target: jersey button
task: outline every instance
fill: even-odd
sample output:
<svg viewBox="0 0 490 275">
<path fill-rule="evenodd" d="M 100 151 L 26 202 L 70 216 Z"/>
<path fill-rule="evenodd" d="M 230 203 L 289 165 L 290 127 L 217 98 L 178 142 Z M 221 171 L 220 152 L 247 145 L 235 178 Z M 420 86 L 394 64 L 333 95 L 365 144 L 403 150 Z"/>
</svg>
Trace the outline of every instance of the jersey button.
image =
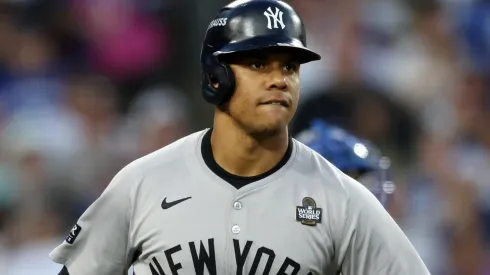
<svg viewBox="0 0 490 275">
<path fill-rule="evenodd" d="M 236 234 L 240 233 L 240 227 L 238 225 L 234 225 L 232 228 L 232 232 L 235 234 Z"/>
<path fill-rule="evenodd" d="M 233 205 L 234 209 L 238 210 L 242 209 L 242 203 L 237 201 L 236 203 L 235 201 Z"/>
</svg>

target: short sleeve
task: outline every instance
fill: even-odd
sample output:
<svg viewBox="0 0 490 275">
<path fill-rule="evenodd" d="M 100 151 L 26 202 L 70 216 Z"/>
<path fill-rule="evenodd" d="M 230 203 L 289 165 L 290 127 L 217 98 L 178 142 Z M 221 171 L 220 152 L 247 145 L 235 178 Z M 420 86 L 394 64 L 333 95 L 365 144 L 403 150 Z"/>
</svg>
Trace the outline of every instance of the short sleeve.
<svg viewBox="0 0 490 275">
<path fill-rule="evenodd" d="M 412 274 L 425 275 L 430 274 L 428 270 L 413 246 L 400 228 L 376 198 L 370 191 L 350 177 L 344 176 L 343 182 L 349 195 L 345 224 L 341 230 L 343 232 L 338 257 L 342 275 L 372 274 L 381 275 L 414 275 Z"/>
<path fill-rule="evenodd" d="M 132 173 L 127 166 L 117 174 L 109 184 L 98 199 L 93 202 L 81 216 L 73 227 L 64 241 L 49 254 L 50 258 L 55 262 L 66 266 L 71 275 L 116 275 L 127 274 L 128 267 L 131 265 L 132 253 L 129 234 L 130 230 L 130 222 L 132 209 L 130 192 L 134 182 Z"/>
</svg>

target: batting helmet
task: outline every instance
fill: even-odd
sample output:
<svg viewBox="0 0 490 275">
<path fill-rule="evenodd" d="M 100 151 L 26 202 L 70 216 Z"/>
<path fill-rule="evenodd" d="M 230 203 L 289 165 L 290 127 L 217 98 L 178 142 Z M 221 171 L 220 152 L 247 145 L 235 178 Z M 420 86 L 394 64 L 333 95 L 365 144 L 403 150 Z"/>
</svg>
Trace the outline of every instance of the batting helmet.
<svg viewBox="0 0 490 275">
<path fill-rule="evenodd" d="M 357 173 L 359 181 L 369 186 L 372 192 L 376 195 L 383 205 L 386 205 L 388 197 L 394 190 L 394 184 L 389 180 L 388 171 L 391 161 L 386 157 L 382 157 L 377 148 L 369 142 L 356 137 L 341 128 L 328 124 L 321 120 L 313 120 L 310 127 L 297 135 L 296 139 L 300 141 L 321 155 L 335 166 L 345 173 Z M 376 171 L 375 178 L 370 180 L 369 184 L 363 181 L 363 176 Z"/>
<path fill-rule="evenodd" d="M 206 32 L 201 51 L 202 75 L 202 90 L 204 99 L 209 103 L 217 105 L 229 99 L 235 90 L 235 79 L 230 67 L 222 57 L 232 53 L 256 50 L 274 47 L 285 47 L 296 51 L 295 55 L 301 63 L 305 63 L 320 59 L 319 55 L 306 48 L 306 34 L 302 20 L 292 7 L 283 1 L 271 0 L 241 0 L 235 1 L 221 9 L 210 23 Z M 219 83 L 218 87 L 214 87 L 212 83 Z"/>
</svg>

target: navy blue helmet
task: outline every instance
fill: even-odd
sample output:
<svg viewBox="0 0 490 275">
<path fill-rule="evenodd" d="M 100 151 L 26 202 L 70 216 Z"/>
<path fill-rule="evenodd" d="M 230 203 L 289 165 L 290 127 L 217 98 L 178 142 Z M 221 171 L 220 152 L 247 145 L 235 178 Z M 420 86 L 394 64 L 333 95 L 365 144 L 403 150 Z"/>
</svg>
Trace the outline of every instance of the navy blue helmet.
<svg viewBox="0 0 490 275">
<path fill-rule="evenodd" d="M 299 62 L 304 63 L 320 59 L 319 55 L 306 47 L 306 32 L 301 18 L 287 2 L 276 0 L 239 0 L 231 3 L 219 10 L 208 26 L 202 45 L 201 53 L 202 75 L 202 91 L 204 99 L 208 102 L 214 104 L 219 104 L 227 100 L 233 94 L 235 87 L 235 82 L 233 74 L 225 59 L 230 54 L 273 48 L 286 48 L 293 51 Z M 217 87 L 212 84 L 219 83 Z"/>
<path fill-rule="evenodd" d="M 296 139 L 302 142 L 321 155 L 335 166 L 348 175 L 352 176 L 365 185 L 375 194 L 383 205 L 386 206 L 389 195 L 393 193 L 394 189 L 394 185 L 389 178 L 390 161 L 388 157 L 383 157 L 375 146 L 368 141 L 359 138 L 353 135 L 341 128 L 327 123 L 322 120 L 317 119 L 312 121 L 310 127 L 297 135 Z"/>
</svg>

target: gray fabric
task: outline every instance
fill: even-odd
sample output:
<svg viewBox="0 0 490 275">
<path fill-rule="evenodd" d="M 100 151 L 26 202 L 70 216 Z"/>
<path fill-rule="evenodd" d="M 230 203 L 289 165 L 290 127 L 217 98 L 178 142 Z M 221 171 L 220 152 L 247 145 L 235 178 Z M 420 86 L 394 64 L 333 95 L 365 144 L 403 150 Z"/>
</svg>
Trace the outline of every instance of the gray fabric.
<svg viewBox="0 0 490 275">
<path fill-rule="evenodd" d="M 374 274 L 378 275 L 429 274 L 417 253 L 401 230 L 372 194 L 363 186 L 340 171 L 319 155 L 296 140 L 291 158 L 280 170 L 270 176 L 237 190 L 209 170 L 202 159 L 200 143 L 205 130 L 184 138 L 160 150 L 133 162 L 119 172 L 102 195 L 79 219 L 78 224 L 82 229 L 73 243 L 64 242 L 49 255 L 54 261 L 67 266 L 71 275 L 104 275 L 125 274 L 131 263 L 137 275 L 193 274 L 336 274 L 339 270 L 345 275 Z M 310 210 L 309 219 L 321 212 L 321 222 L 309 226 L 297 220 L 297 206 L 303 212 Z M 162 201 L 169 202 L 191 197 L 166 209 L 162 209 Z M 135 254 L 138 258 L 132 263 Z"/>
</svg>

